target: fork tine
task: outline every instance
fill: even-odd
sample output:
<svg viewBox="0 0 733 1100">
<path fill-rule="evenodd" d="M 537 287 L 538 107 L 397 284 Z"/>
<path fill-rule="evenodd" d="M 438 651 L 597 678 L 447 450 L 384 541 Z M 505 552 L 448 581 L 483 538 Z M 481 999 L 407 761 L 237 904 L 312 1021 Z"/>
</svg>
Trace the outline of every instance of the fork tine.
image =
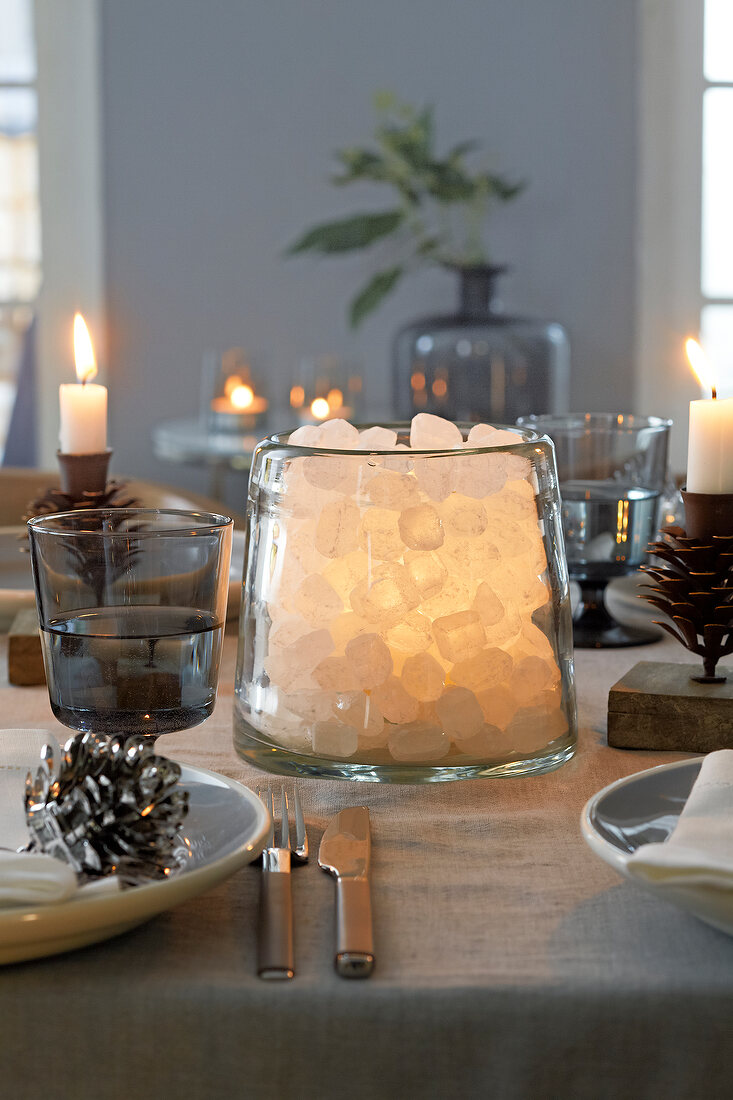
<svg viewBox="0 0 733 1100">
<path fill-rule="evenodd" d="M 300 858 L 307 859 L 308 855 L 308 843 L 307 836 L 302 808 L 297 787 L 295 787 L 293 796 L 295 817 L 296 839 L 296 847 L 299 852 Z"/>
<path fill-rule="evenodd" d="M 287 797 L 284 785 L 281 785 L 281 835 L 280 846 L 283 848 L 290 848 L 289 829 L 288 806 Z"/>
</svg>

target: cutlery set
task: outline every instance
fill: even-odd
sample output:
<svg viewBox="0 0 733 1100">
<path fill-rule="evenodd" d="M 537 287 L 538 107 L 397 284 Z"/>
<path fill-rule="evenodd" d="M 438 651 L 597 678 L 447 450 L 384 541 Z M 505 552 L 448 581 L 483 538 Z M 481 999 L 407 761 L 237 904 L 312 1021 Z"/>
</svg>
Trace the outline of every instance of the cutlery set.
<svg viewBox="0 0 733 1100">
<path fill-rule="evenodd" d="M 374 961 L 369 875 L 371 848 L 369 810 L 365 807 L 352 807 L 340 811 L 330 822 L 322 838 L 318 858 L 319 867 L 336 878 L 336 937 L 335 970 L 343 978 L 366 978 L 372 973 Z M 293 917 L 291 867 L 308 861 L 309 851 L 307 833 L 297 788 L 293 793 L 294 847 L 291 843 L 290 802 L 283 785 L 279 799 L 279 826 L 276 822 L 276 799 L 270 790 L 257 790 L 271 817 L 270 831 L 262 855 L 262 873 L 258 927 L 258 976 L 267 980 L 292 979 L 294 975 Z"/>
</svg>

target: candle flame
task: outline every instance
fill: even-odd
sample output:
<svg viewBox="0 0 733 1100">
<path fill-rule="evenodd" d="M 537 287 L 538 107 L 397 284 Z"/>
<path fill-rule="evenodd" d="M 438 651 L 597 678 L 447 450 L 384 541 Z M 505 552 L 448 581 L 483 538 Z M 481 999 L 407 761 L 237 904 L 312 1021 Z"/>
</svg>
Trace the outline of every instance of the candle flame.
<svg viewBox="0 0 733 1100">
<path fill-rule="evenodd" d="M 690 338 L 684 343 L 689 363 L 700 385 L 711 390 L 713 399 L 717 398 L 717 381 L 704 352 L 697 340 Z"/>
<path fill-rule="evenodd" d="M 75 361 L 77 378 L 79 382 L 86 383 L 97 375 L 97 367 L 93 347 L 87 326 L 81 314 L 77 312 L 74 317 L 73 332 Z"/>
<path fill-rule="evenodd" d="M 329 416 L 330 410 L 328 402 L 325 398 L 315 398 L 311 404 L 310 409 L 313 416 L 320 420 L 324 420 Z"/>
<path fill-rule="evenodd" d="M 243 379 L 238 375 L 231 375 L 226 380 L 224 387 L 224 395 L 230 400 L 233 392 L 233 391 L 244 384 Z"/>
<path fill-rule="evenodd" d="M 242 410 L 249 408 L 252 404 L 254 399 L 254 393 L 253 388 L 245 384 L 234 387 L 230 395 L 230 401 L 233 407 Z"/>
</svg>

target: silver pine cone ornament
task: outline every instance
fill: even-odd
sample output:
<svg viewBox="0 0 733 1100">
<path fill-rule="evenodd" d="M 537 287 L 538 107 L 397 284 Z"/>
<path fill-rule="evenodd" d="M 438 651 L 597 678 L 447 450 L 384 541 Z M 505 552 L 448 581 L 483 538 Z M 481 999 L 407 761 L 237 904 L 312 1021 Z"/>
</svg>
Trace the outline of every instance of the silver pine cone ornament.
<svg viewBox="0 0 733 1100">
<path fill-rule="evenodd" d="M 31 840 L 28 850 L 41 851 L 69 863 L 83 882 L 116 873 L 124 883 L 133 884 L 167 876 L 180 867 L 186 856 L 178 834 L 188 809 L 188 792 L 179 786 L 181 772 L 178 764 L 155 754 L 154 745 L 141 736 L 100 737 L 93 733 L 76 734 L 66 744 L 56 773 L 54 769 L 53 750 L 46 745 L 35 778 L 29 773 L 26 780 L 25 811 Z"/>
</svg>

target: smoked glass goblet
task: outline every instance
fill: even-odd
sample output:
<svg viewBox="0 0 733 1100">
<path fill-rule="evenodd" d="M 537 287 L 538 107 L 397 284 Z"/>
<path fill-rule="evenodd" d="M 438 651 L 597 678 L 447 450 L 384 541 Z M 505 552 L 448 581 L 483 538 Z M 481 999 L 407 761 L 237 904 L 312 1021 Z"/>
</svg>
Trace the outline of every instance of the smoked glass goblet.
<svg viewBox="0 0 733 1100">
<path fill-rule="evenodd" d="M 516 422 L 550 437 L 554 443 L 560 487 L 562 521 L 569 576 L 580 586 L 581 598 L 573 617 L 573 635 L 575 648 L 598 648 L 632 646 L 657 641 L 662 635 L 655 629 L 623 625 L 613 617 L 606 606 L 605 593 L 609 581 L 637 571 L 646 559 L 648 545 L 654 540 L 658 527 L 662 495 L 666 488 L 668 439 L 672 421 L 659 418 L 611 413 L 526 416 Z"/>
<path fill-rule="evenodd" d="M 215 703 L 227 599 L 233 522 L 228 517 L 200 512 L 122 508 L 81 510 L 38 517 L 29 521 L 30 550 L 47 683 L 52 711 L 61 723 L 77 731 L 156 735 L 199 725 L 212 713 Z"/>
</svg>

